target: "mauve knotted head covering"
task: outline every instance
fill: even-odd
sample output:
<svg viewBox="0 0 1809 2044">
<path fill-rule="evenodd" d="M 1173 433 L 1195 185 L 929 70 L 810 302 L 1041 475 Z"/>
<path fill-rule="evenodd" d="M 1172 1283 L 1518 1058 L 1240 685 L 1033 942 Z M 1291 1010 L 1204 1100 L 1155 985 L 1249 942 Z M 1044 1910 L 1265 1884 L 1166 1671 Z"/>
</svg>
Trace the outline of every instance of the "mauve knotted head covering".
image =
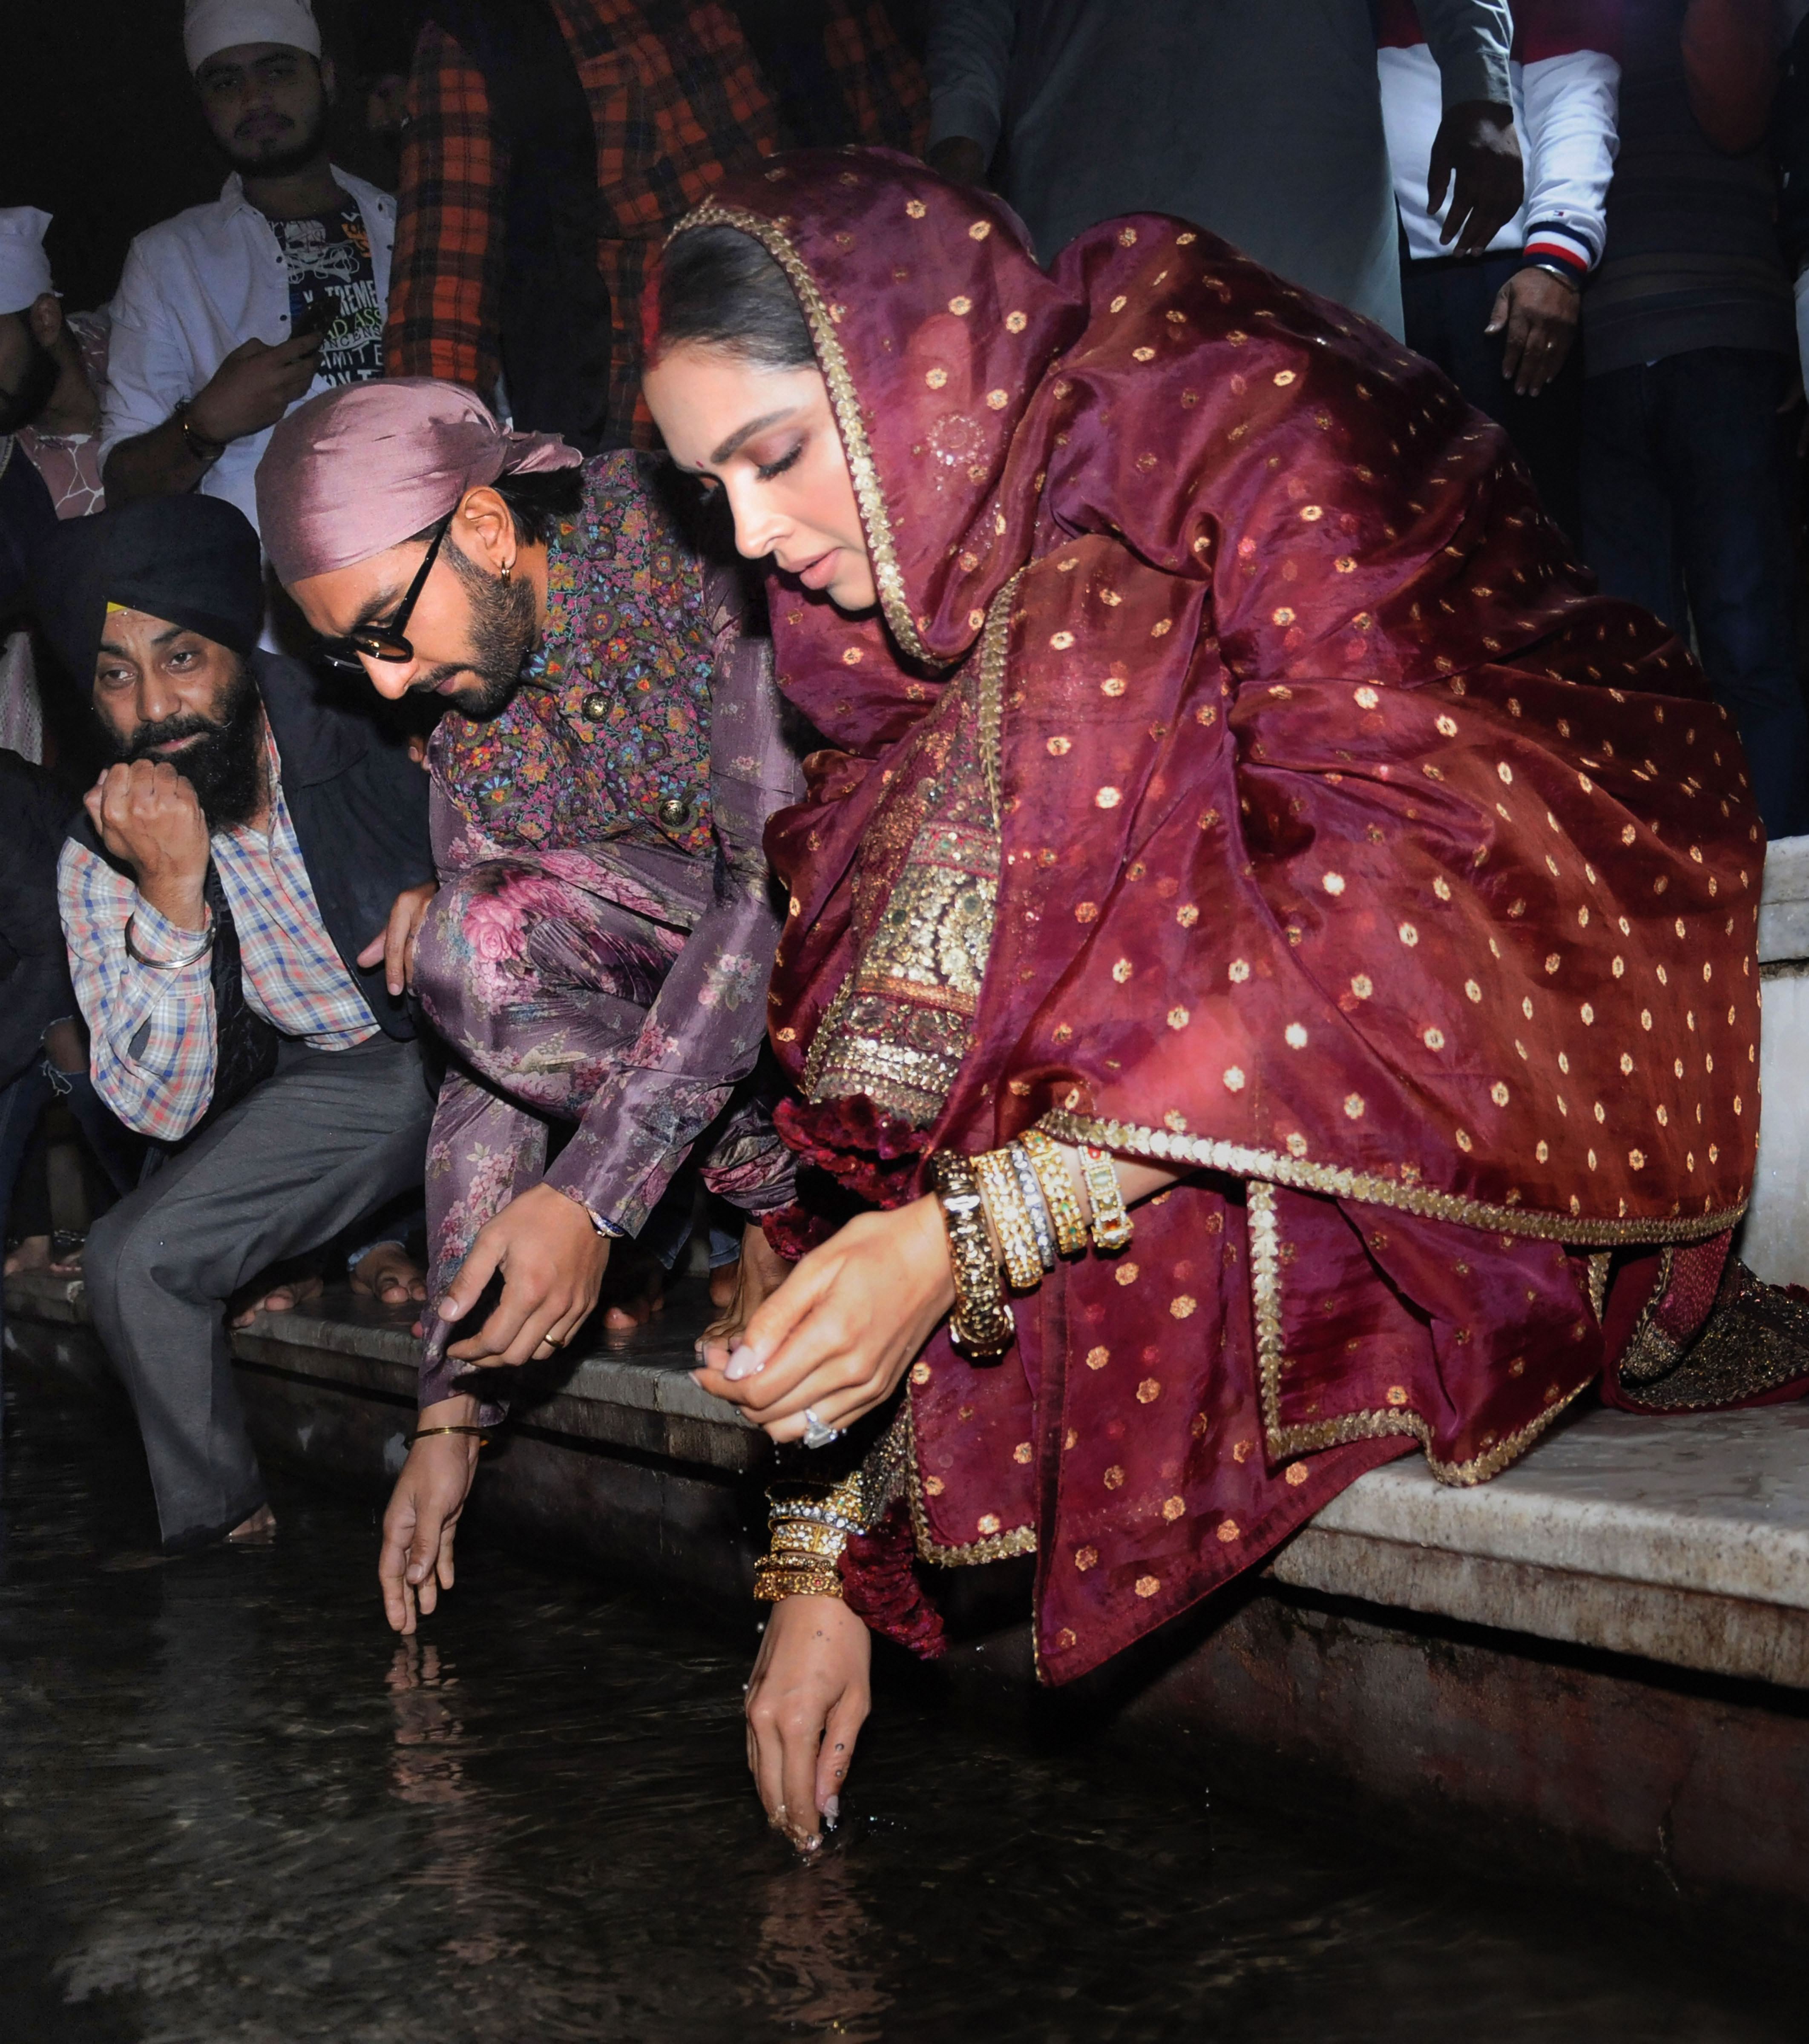
<svg viewBox="0 0 1809 2044">
<path fill-rule="evenodd" d="M 583 457 L 556 436 L 507 431 L 470 390 L 451 382 L 425 378 L 392 378 L 358 383 L 324 392 L 289 413 L 275 428 L 257 469 L 256 485 L 260 531 L 265 550 L 284 586 L 355 564 L 425 531 L 452 509 L 467 490 L 518 471 L 541 471 L 575 466 Z"/>
</svg>

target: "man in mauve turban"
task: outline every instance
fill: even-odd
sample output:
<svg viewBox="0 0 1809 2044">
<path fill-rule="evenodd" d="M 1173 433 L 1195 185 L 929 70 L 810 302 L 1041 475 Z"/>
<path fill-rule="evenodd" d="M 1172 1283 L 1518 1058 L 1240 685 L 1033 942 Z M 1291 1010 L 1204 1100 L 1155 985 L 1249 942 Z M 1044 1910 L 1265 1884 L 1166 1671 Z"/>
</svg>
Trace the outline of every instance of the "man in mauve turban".
<svg viewBox="0 0 1809 2044">
<path fill-rule="evenodd" d="M 791 1201 L 793 1170 L 756 1082 L 778 923 L 762 840 L 768 816 L 796 800 L 802 780 L 783 732 L 768 643 L 745 632 L 744 589 L 727 545 L 708 555 L 644 456 L 618 451 L 587 462 L 554 436 L 506 432 L 469 391 L 431 379 L 395 378 L 321 395 L 279 425 L 257 475 L 261 533 L 276 572 L 333 651 L 392 699 L 424 690 L 446 705 L 430 748 L 434 851 L 442 887 L 406 967 L 428 1014 L 457 1056 L 441 1089 L 428 1158 L 430 1297 L 439 1303 L 421 1357 L 420 1431 L 387 1515 L 381 1575 L 391 1622 L 406 1632 L 452 1581 L 452 1533 L 470 1483 L 484 1410 L 456 1381 L 475 1364 L 520 1364 L 564 1347 L 596 1303 L 613 1241 L 639 1236 L 676 1172 L 695 1156 L 706 1185 L 747 1215 L 740 1316 L 779 1274 L 755 1220 Z M 479 1327 L 447 1344 L 496 1275 L 501 1299 Z M 549 1166 L 552 1124 L 576 1124 Z"/>
</svg>

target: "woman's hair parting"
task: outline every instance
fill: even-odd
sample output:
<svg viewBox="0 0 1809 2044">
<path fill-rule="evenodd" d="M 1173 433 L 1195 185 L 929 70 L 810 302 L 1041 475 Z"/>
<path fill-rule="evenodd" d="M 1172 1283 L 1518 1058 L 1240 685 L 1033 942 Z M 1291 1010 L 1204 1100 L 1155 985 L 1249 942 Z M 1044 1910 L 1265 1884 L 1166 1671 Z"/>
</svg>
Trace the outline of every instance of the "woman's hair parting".
<svg viewBox="0 0 1809 2044">
<path fill-rule="evenodd" d="M 719 348 L 761 368 L 784 371 L 817 366 L 809 328 L 795 293 L 780 268 L 756 240 L 736 228 L 716 225 L 679 235 L 664 250 L 658 279 L 656 330 L 648 351 L 649 361 L 683 342 Z"/>
</svg>

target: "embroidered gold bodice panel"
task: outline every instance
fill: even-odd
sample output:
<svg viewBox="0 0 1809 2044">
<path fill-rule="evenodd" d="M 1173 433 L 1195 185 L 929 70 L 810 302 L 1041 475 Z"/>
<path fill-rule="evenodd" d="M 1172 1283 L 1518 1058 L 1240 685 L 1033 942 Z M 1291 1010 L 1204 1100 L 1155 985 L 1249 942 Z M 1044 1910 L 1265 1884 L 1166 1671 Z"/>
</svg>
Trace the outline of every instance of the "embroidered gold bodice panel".
<svg viewBox="0 0 1809 2044">
<path fill-rule="evenodd" d="M 834 997 L 813 1041 L 804 1073 L 804 1093 L 814 1102 L 864 1093 L 884 1111 L 922 1128 L 936 1119 L 967 1051 L 992 939 L 1001 856 L 994 797 L 983 755 L 978 680 L 972 670 L 950 686 L 879 801 L 861 847 L 853 889 L 858 962 Z"/>
</svg>

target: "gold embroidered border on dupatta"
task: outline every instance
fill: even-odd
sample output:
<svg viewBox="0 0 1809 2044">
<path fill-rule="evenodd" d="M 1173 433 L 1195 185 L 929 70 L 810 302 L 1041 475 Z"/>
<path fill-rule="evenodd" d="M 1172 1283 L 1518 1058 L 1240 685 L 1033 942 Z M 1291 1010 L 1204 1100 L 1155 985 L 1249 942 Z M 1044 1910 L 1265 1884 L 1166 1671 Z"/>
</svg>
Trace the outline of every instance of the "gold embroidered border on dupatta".
<svg viewBox="0 0 1809 2044">
<path fill-rule="evenodd" d="M 1513 1462 L 1595 1381 L 1592 1377 L 1553 1402 L 1533 1420 L 1475 1458 L 1460 1462 L 1442 1461 L 1434 1454 L 1433 1430 L 1419 1414 L 1408 1409 L 1359 1410 L 1305 1426 L 1284 1427 L 1280 1420 L 1280 1381 L 1286 1363 L 1282 1314 L 1281 1246 L 1273 1185 L 1253 1179 L 1246 1185 L 1252 1289 L 1266 1454 L 1273 1465 L 1325 1448 L 1387 1435 L 1407 1435 L 1418 1440 L 1436 1479 L 1449 1485 L 1472 1486 L 1491 1478 Z"/>
<path fill-rule="evenodd" d="M 1042 1116 L 1038 1125 L 1059 1143 L 1091 1144 L 1114 1152 L 1212 1170 L 1242 1180 L 1253 1179 L 1515 1236 L 1587 1247 L 1692 1243 L 1707 1239 L 1730 1228 L 1745 1211 L 1746 1203 L 1692 1216 L 1677 1215 L 1622 1220 L 1593 1219 L 1484 1201 L 1404 1184 L 1346 1166 L 1316 1162 L 1251 1147 L 1057 1109 Z"/>
<path fill-rule="evenodd" d="M 751 211 L 706 201 L 679 220 L 668 241 L 688 231 L 717 225 L 730 226 L 757 240 L 780 267 L 799 300 L 826 382 L 865 529 L 881 606 L 888 628 L 907 655 L 932 666 L 944 666 L 924 646 L 909 606 L 887 510 L 854 383 L 835 328 L 840 309 L 826 302 L 813 275 L 780 225 Z M 783 170 L 768 174 L 782 178 Z"/>
</svg>

